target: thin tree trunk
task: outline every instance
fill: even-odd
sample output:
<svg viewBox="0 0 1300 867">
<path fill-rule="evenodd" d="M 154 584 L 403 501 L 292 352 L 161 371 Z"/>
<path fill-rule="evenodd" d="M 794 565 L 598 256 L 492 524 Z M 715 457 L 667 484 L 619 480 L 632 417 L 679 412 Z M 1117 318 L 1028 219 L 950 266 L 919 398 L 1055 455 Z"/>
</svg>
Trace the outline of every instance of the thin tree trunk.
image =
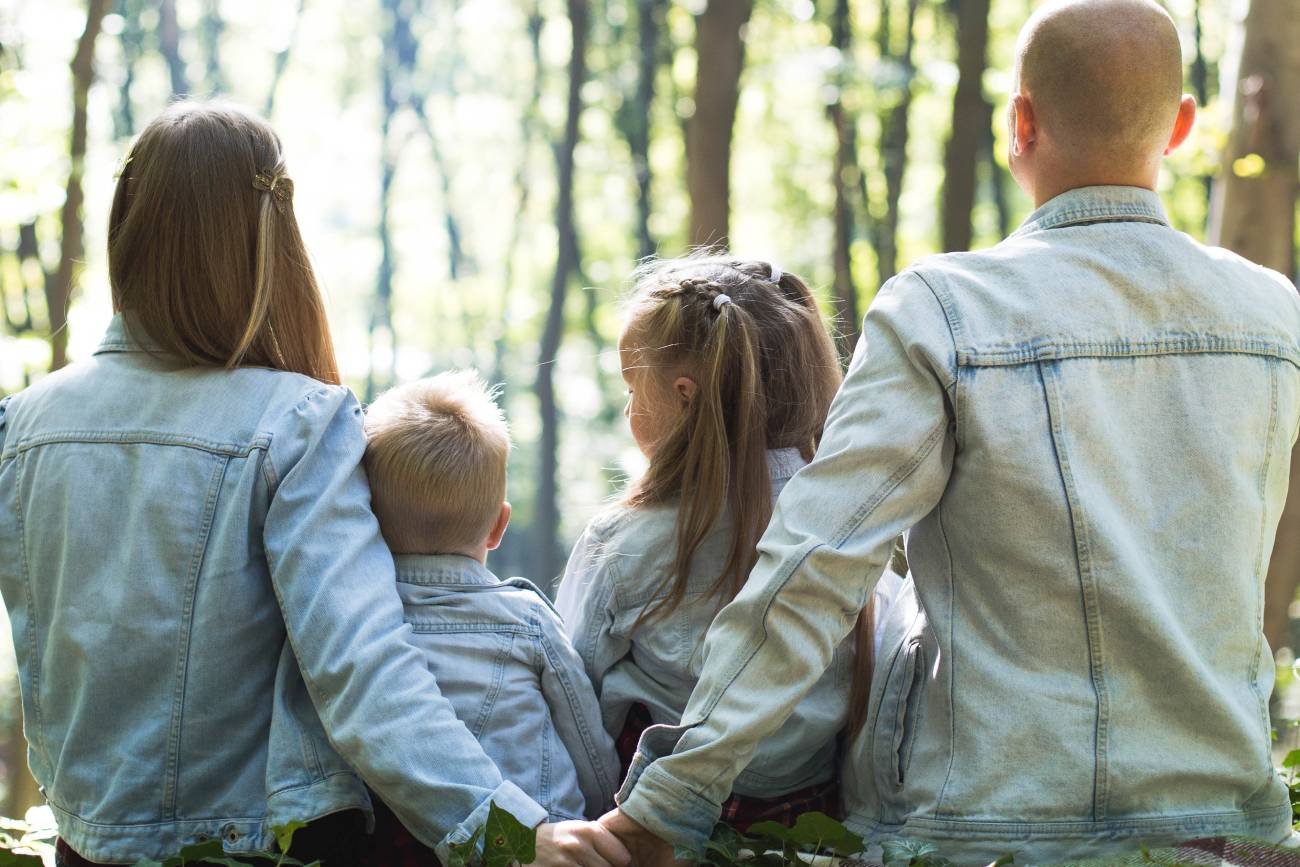
<svg viewBox="0 0 1300 867">
<path fill-rule="evenodd" d="M 123 27 L 119 38 L 122 52 L 123 77 L 114 118 L 114 139 L 127 139 L 135 134 L 134 108 L 131 93 L 134 85 L 136 64 L 143 52 L 144 32 L 139 22 L 140 10 L 137 0 L 119 0 L 116 9 L 123 19 Z"/>
<path fill-rule="evenodd" d="M 944 251 L 969 250 L 972 242 L 972 215 L 977 184 L 977 165 L 985 128 L 989 126 L 991 106 L 983 94 L 982 80 L 986 65 L 988 30 L 989 0 L 961 0 L 956 4 L 959 80 L 954 96 L 951 131 L 945 152 L 942 218 L 942 243 Z"/>
<path fill-rule="evenodd" d="M 753 0 L 708 0 L 704 10 L 696 16 L 696 43 L 697 61 L 695 91 L 695 111 L 686 127 L 686 179 L 691 208 L 688 239 L 692 245 L 726 247 L 729 235 L 730 181 L 729 173 L 734 122 L 739 94 L 739 83 L 744 61 L 743 29 L 752 11 Z"/>
<path fill-rule="evenodd" d="M 51 370 L 57 370 L 67 364 L 67 315 L 84 257 L 84 225 L 81 211 L 84 197 L 82 185 L 87 144 L 87 104 L 89 91 L 95 77 L 94 48 L 108 5 L 108 0 L 89 0 L 86 24 L 71 65 L 73 84 L 73 115 L 70 139 L 70 169 L 61 216 L 62 233 L 60 259 L 54 280 L 46 284 L 46 298 L 50 328 Z"/>
<path fill-rule="evenodd" d="M 904 81 L 901 94 L 893 107 L 882 114 L 880 150 L 886 189 L 886 196 L 883 219 L 873 222 L 873 239 L 877 254 L 878 283 L 882 285 L 897 273 L 897 236 L 899 220 L 899 205 L 907 161 L 907 147 L 909 139 L 909 121 L 913 82 L 915 71 L 912 58 L 915 40 L 915 20 L 920 0 L 907 0 L 906 30 L 903 51 L 894 58 L 903 69 Z M 888 8 L 891 0 L 882 0 L 882 27 L 886 30 L 881 37 L 882 57 L 889 57 Z"/>
<path fill-rule="evenodd" d="M 1233 127 L 1220 176 L 1215 185 L 1208 236 L 1211 242 L 1225 246 L 1256 262 L 1294 277 L 1295 273 L 1296 204 L 1300 186 L 1296 168 L 1300 153 L 1300 54 L 1300 16 L 1296 15 L 1294 0 L 1253 0 L 1245 24 L 1245 35 L 1234 103 Z M 1289 610 L 1300 584 L 1300 451 L 1292 455 L 1290 494 L 1276 536 L 1265 592 L 1265 634 L 1274 648 L 1288 643 Z"/>
<path fill-rule="evenodd" d="M 838 347 L 842 361 L 849 358 L 858 339 L 860 314 L 856 284 L 853 273 L 852 245 L 856 234 L 854 215 L 856 209 L 865 209 L 866 201 L 853 199 L 860 188 L 861 171 L 857 158 L 856 118 L 850 116 L 843 103 L 843 93 L 847 83 L 846 69 L 851 68 L 853 45 L 852 21 L 849 0 L 834 0 L 831 16 L 831 45 L 838 53 L 834 84 L 836 97 L 827 107 L 828 116 L 836 135 L 836 148 L 833 163 L 834 215 L 833 270 L 834 276 L 833 295 Z"/>
<path fill-rule="evenodd" d="M 652 174 L 649 159 L 649 147 L 656 79 L 659 68 L 659 44 L 658 35 L 663 26 L 665 0 L 637 0 L 638 68 L 634 109 L 630 114 L 627 135 L 637 186 L 637 231 L 639 257 L 644 258 L 654 254 L 657 246 L 650 229 L 652 210 L 651 188 Z"/>
<path fill-rule="evenodd" d="M 159 46 L 168 67 L 173 97 L 188 95 L 190 90 L 185 64 L 180 51 L 180 32 L 176 9 L 175 0 L 159 0 Z"/>
<path fill-rule="evenodd" d="M 535 521 L 539 570 L 546 581 L 555 576 L 562 566 L 559 541 L 558 485 L 559 413 L 554 388 L 556 363 L 564 328 L 564 308 L 569 282 L 579 266 L 573 202 L 574 156 L 579 134 L 579 120 L 582 110 L 581 89 L 586 77 L 586 48 L 589 10 L 586 0 L 567 0 L 572 37 L 566 122 L 562 140 L 557 148 L 557 189 L 556 224 L 558 235 L 557 259 L 550 292 L 550 302 L 540 344 L 538 375 L 536 385 L 541 423 L 538 488 Z"/>
<path fill-rule="evenodd" d="M 288 37 L 284 45 L 274 54 L 271 82 L 268 89 L 262 112 L 264 117 L 271 118 L 279 86 L 287 66 L 292 48 L 296 39 L 302 15 L 306 4 L 306 0 L 299 0 Z"/>
</svg>

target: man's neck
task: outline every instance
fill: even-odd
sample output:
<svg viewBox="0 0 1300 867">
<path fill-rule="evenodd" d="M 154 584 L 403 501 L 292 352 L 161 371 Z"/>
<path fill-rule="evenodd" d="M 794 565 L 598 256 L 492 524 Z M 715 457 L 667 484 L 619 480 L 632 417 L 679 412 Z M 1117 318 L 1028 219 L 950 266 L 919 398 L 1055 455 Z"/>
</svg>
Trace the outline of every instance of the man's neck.
<svg viewBox="0 0 1300 867">
<path fill-rule="evenodd" d="M 1156 161 L 1151 166 L 1134 168 L 1126 170 L 1111 167 L 1082 170 L 1070 166 L 1059 171 L 1043 170 L 1033 181 L 1032 194 L 1037 208 L 1059 195 L 1074 189 L 1092 186 L 1131 186 L 1155 191 L 1160 162 Z"/>
</svg>

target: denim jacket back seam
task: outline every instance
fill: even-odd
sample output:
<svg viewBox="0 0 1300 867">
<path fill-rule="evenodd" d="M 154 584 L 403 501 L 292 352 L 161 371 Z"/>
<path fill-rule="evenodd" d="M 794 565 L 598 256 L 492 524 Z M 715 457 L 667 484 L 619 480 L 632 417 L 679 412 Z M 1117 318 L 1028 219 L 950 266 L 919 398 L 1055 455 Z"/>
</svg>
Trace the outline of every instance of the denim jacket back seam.
<svg viewBox="0 0 1300 867">
<path fill-rule="evenodd" d="M 98 443 L 124 445 L 151 445 L 185 447 L 233 458 L 247 457 L 255 451 L 269 449 L 271 438 L 269 434 L 259 433 L 245 443 L 221 442 L 193 436 L 160 431 L 116 431 L 88 430 L 62 430 L 24 437 L 20 441 L 5 445 L 4 453 L 0 453 L 0 460 L 7 460 L 19 453 L 50 444 L 71 443 Z"/>
<path fill-rule="evenodd" d="M 164 818 L 176 819 L 180 769 L 180 751 L 191 635 L 197 589 L 206 552 L 207 543 L 216 512 L 217 503 L 230 458 L 213 454 L 215 462 L 203 508 L 185 587 L 177 639 L 177 662 L 162 793 L 162 814 Z"/>
<path fill-rule="evenodd" d="M 1063 426 L 1058 361 L 1038 364 L 1038 373 L 1046 404 L 1051 441 L 1056 457 L 1057 469 L 1064 493 L 1065 505 L 1075 544 L 1076 569 L 1079 581 L 1091 679 L 1096 703 L 1094 727 L 1094 758 L 1092 818 L 1095 822 L 1106 819 L 1108 794 L 1109 692 L 1106 676 L 1104 637 L 1100 608 L 1100 592 L 1092 566 L 1090 530 L 1071 466 L 1070 453 Z"/>
<path fill-rule="evenodd" d="M 1211 335 L 1171 334 L 1146 340 L 1078 341 L 1037 340 L 1027 344 L 958 349 L 958 365 L 966 367 L 986 367 L 1015 366 L 1077 358 L 1131 358 L 1176 355 L 1236 354 L 1270 357 L 1300 367 L 1300 348 L 1290 347 L 1272 336 L 1226 337 Z"/>
<path fill-rule="evenodd" d="M 414 633 L 427 634 L 489 633 L 518 635 L 535 638 L 540 635 L 540 628 L 534 623 L 504 623 L 500 621 L 472 621 L 458 622 L 431 620 L 409 615 L 405 620 Z"/>
<path fill-rule="evenodd" d="M 1259 703 L 1260 715 L 1263 731 L 1269 730 L 1268 697 L 1261 694 L 1258 683 L 1263 643 L 1263 590 L 1265 583 L 1264 563 L 1272 548 L 1271 535 L 1268 529 L 1267 513 L 1261 509 L 1260 529 L 1255 568 L 1257 593 L 1258 627 L 1259 639 L 1256 644 L 1256 649 L 1248 675 L 1252 690 L 1256 693 Z M 1257 491 L 1261 501 L 1265 501 L 1268 478 L 1271 472 L 1275 455 L 1273 445 L 1276 436 L 1279 410 L 1278 399 L 1279 385 L 1276 366 L 1270 364 L 1270 404 L 1268 432 L 1264 441 L 1265 451 L 1257 480 Z M 1264 747 L 1267 756 L 1268 747 L 1265 741 Z"/>
<path fill-rule="evenodd" d="M 35 748 L 32 752 L 39 752 L 47 771 L 55 767 L 49 753 L 40 697 L 40 687 L 41 657 L 38 651 L 36 605 L 33 591 L 22 495 L 22 484 L 14 484 L 14 506 L 22 553 L 23 585 L 27 611 L 25 629 L 29 658 L 38 663 L 28 666 L 30 672 L 33 715 L 37 724 L 37 731 L 33 740 Z M 15 472 L 21 480 L 26 460 L 25 454 L 15 452 L 8 457 L 0 457 L 0 461 L 13 459 Z"/>
</svg>

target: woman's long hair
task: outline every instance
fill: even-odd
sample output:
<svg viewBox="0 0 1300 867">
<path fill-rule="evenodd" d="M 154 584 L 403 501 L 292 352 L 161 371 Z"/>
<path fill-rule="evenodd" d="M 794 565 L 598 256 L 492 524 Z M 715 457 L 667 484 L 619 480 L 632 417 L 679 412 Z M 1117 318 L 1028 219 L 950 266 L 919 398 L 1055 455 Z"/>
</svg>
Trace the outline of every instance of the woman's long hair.
<svg viewBox="0 0 1300 867">
<path fill-rule="evenodd" d="M 232 105 L 177 102 L 152 121 L 137 138 L 119 176 L 109 219 L 108 258 L 114 310 L 124 312 L 128 329 L 140 329 L 159 349 L 197 365 L 260 366 L 296 372 L 337 385 L 339 374 L 321 295 L 293 213 L 293 183 L 286 173 L 279 138 L 265 121 Z"/>
<path fill-rule="evenodd" d="M 675 554 L 658 600 L 642 612 L 639 622 L 669 614 L 683 601 L 692 561 L 701 544 L 729 509 L 733 527 L 725 564 L 714 589 L 718 604 L 731 600 L 743 585 L 757 558 L 756 546 L 771 517 L 773 504 L 766 451 L 777 448 L 796 448 L 809 460 L 820 439 L 829 406 L 842 378 L 838 359 L 811 292 L 797 276 L 777 272 L 767 263 L 712 256 L 693 256 L 647 264 L 636 275 L 623 341 L 639 361 L 654 370 L 687 369 L 697 389 L 678 421 L 657 445 L 645 474 L 630 487 L 624 502 L 633 507 L 677 501 Z"/>
</svg>

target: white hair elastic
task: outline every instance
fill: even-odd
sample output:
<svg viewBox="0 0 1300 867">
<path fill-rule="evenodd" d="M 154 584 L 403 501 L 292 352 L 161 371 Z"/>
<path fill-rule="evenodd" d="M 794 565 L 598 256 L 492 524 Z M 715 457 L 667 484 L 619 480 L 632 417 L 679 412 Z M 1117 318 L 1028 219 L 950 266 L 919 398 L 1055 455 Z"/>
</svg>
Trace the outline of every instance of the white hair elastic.
<svg viewBox="0 0 1300 867">
<path fill-rule="evenodd" d="M 727 304 L 732 303 L 732 299 L 727 294 L 719 294 L 713 298 L 712 304 L 716 310 L 721 311 L 722 307 Z"/>
<path fill-rule="evenodd" d="M 780 282 L 783 276 L 783 271 L 774 264 L 769 263 L 770 271 L 771 272 L 770 281 L 775 284 Z"/>
</svg>

